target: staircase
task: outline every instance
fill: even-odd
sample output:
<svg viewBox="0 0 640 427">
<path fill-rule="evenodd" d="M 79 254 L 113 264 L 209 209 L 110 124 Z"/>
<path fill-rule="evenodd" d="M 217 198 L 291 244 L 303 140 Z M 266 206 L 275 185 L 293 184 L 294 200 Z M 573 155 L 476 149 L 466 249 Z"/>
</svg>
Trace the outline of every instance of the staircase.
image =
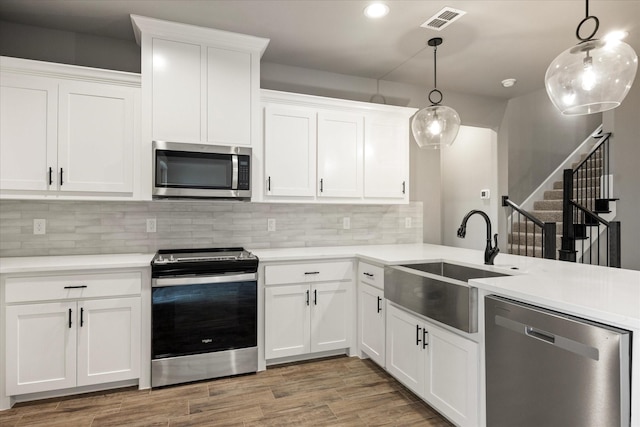
<svg viewBox="0 0 640 427">
<path fill-rule="evenodd" d="M 526 201 L 530 211 L 524 209 L 503 196 L 503 206 L 511 207 L 507 252 L 512 254 L 602 265 L 620 267 L 620 223 L 611 221 L 615 216 L 615 199 L 610 196 L 612 192 L 610 179 L 608 142 L 610 134 L 602 132 L 600 127 L 578 148 L 583 152 L 578 159 L 579 151 L 574 152 L 565 163 L 552 174 L 553 178 L 558 178 L 558 171 L 562 169 L 562 180 L 557 180 L 550 185 L 549 178 L 534 194 L 542 195 L 541 199 L 531 202 L 531 198 Z M 568 169 L 571 159 L 575 160 Z M 562 227 L 566 221 L 569 227 Z"/>
<path fill-rule="evenodd" d="M 537 257 L 543 257 L 542 248 L 543 234 L 540 229 L 536 230 L 535 223 L 527 220 L 515 221 L 508 238 L 508 253 L 519 255 Z M 533 202 L 533 209 L 530 213 L 536 218 L 543 222 L 556 222 L 556 249 L 561 247 L 563 212 L 563 180 L 553 182 L 553 189 L 544 191 L 543 199 Z M 579 196 L 578 190 L 574 190 L 574 199 L 585 196 L 596 199 L 600 194 L 600 184 L 602 173 L 602 161 L 600 160 L 589 169 L 585 179 L 578 180 L 574 178 L 574 188 L 581 188 Z M 580 160 L 571 164 L 573 170 L 580 162 L 586 158 L 589 153 L 581 154 Z M 559 259 L 556 251 L 554 259 Z"/>
</svg>

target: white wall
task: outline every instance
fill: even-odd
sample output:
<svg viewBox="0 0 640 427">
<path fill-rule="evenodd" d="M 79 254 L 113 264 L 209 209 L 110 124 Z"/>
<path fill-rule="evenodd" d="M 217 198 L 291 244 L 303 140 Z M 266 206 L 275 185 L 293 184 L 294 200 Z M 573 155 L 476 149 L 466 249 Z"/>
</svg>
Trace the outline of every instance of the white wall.
<svg viewBox="0 0 640 427">
<path fill-rule="evenodd" d="M 484 211 L 490 218 L 492 225 L 492 235 L 498 232 L 497 225 L 500 196 L 498 192 L 497 133 L 490 129 L 465 126 L 461 126 L 459 134 L 452 145 L 441 150 L 442 199 L 442 244 L 449 246 L 477 249 L 484 249 L 486 244 L 486 227 L 484 219 L 478 215 L 471 216 L 467 225 L 467 234 L 465 239 L 457 238 L 457 231 L 464 217 L 469 211 L 476 209 Z M 490 189 L 490 199 L 484 201 L 480 197 L 481 189 Z"/>
</svg>

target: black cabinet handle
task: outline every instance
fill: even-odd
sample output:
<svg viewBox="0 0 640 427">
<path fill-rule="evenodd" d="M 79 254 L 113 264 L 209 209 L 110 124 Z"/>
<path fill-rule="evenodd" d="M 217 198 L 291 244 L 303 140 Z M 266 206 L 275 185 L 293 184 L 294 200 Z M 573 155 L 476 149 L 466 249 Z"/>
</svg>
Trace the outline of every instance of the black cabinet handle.
<svg viewBox="0 0 640 427">
<path fill-rule="evenodd" d="M 270 175 L 267 180 L 267 191 L 271 191 L 271 180 Z"/>
<path fill-rule="evenodd" d="M 303 274 L 308 275 L 315 275 L 321 273 L 318 271 L 314 271 L 312 272 L 306 272 Z"/>
<path fill-rule="evenodd" d="M 320 192 L 323 192 L 323 179 L 320 179 Z"/>
<path fill-rule="evenodd" d="M 425 329 L 423 329 L 423 336 L 422 338 L 423 344 L 422 348 L 425 349 L 428 345 L 428 331 Z"/>
<path fill-rule="evenodd" d="M 377 298 L 377 313 L 380 313 L 382 309 L 380 304 L 382 300 L 382 298 L 378 297 Z"/>
<path fill-rule="evenodd" d="M 65 286 L 64 289 L 75 289 L 86 288 L 89 286 L 85 285 L 77 285 L 75 286 Z"/>
<path fill-rule="evenodd" d="M 317 289 L 314 289 L 314 305 L 317 305 Z"/>
<path fill-rule="evenodd" d="M 363 274 L 368 277 L 369 277 L 373 278 L 374 276 L 374 274 L 366 272 L 363 273 Z"/>
<path fill-rule="evenodd" d="M 306 292 L 306 305 L 309 306 L 309 302 L 310 292 L 308 289 Z"/>
<path fill-rule="evenodd" d="M 52 185 L 53 183 L 52 175 L 53 173 L 52 167 L 49 167 L 49 173 L 48 171 L 49 177 L 49 185 Z"/>
<path fill-rule="evenodd" d="M 82 307 L 80 310 L 80 327 L 82 327 L 84 322 L 83 321 L 83 314 L 84 310 Z"/>
<path fill-rule="evenodd" d="M 60 171 L 60 186 L 62 186 L 64 181 L 63 180 L 63 169 L 61 166 Z"/>
<path fill-rule="evenodd" d="M 420 345 L 421 339 L 420 334 L 421 336 L 420 331 L 422 329 L 419 325 L 416 325 L 416 345 Z"/>
<path fill-rule="evenodd" d="M 72 309 L 68 309 L 68 327 L 71 328 L 72 326 Z"/>
<path fill-rule="evenodd" d="M 405 194 L 406 192 L 406 183 L 404 180 L 402 183 L 402 194 Z"/>
</svg>

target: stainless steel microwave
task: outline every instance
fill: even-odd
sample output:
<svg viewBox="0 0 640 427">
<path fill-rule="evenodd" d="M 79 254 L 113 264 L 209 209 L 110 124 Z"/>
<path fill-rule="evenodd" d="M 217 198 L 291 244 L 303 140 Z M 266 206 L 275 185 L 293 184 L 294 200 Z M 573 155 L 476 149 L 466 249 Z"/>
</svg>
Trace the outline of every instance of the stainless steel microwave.
<svg viewBox="0 0 640 427">
<path fill-rule="evenodd" d="M 154 198 L 210 198 L 249 199 L 251 195 L 251 148 L 243 147 L 220 146 L 159 141 L 153 141 L 153 187 L 152 194 Z"/>
</svg>

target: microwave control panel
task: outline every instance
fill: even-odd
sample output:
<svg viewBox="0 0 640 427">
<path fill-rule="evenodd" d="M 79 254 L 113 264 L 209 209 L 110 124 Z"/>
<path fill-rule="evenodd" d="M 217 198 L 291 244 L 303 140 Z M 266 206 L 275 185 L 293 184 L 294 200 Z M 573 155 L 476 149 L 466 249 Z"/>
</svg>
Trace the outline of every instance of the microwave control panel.
<svg viewBox="0 0 640 427">
<path fill-rule="evenodd" d="M 238 157 L 238 190 L 250 190 L 250 156 L 240 155 Z"/>
</svg>

